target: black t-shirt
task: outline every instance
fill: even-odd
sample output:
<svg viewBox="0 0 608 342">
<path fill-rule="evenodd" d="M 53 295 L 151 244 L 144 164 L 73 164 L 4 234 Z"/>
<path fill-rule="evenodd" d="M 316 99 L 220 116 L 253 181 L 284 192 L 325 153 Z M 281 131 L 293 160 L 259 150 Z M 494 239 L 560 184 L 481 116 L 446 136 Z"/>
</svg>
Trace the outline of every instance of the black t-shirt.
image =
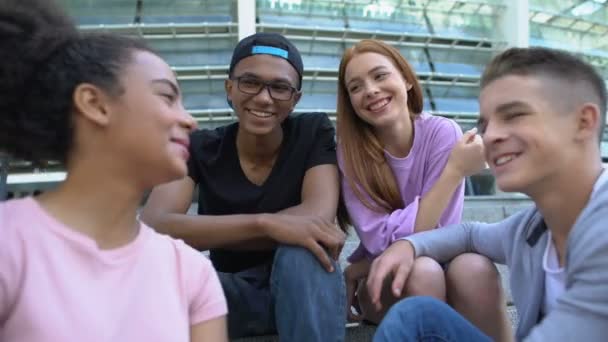
<svg viewBox="0 0 608 342">
<path fill-rule="evenodd" d="M 238 122 L 211 130 L 198 130 L 191 135 L 190 158 L 188 163 L 189 175 L 199 186 L 198 211 L 199 215 L 217 215 L 273 213 L 301 203 L 301 193 L 304 176 L 308 169 L 318 165 L 336 163 L 335 129 L 325 113 L 308 113 L 297 115 L 290 115 L 282 124 L 284 132 L 279 154 L 267 179 L 261 186 L 251 183 L 245 175 L 241 168 L 236 147 L 236 139 Z M 232 251 L 224 249 L 212 249 L 210 254 L 212 262 L 218 271 L 234 273 L 270 261 L 275 251 Z"/>
</svg>

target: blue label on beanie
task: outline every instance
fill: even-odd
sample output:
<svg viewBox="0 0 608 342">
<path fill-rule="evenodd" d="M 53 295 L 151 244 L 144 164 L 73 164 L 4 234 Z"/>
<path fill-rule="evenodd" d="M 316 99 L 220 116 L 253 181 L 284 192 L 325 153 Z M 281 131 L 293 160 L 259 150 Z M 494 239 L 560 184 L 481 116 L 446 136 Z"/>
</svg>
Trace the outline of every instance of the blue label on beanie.
<svg viewBox="0 0 608 342">
<path fill-rule="evenodd" d="M 254 46 L 253 45 L 251 54 L 267 54 L 281 57 L 285 59 L 288 59 L 288 51 L 279 48 L 268 46 Z"/>
</svg>

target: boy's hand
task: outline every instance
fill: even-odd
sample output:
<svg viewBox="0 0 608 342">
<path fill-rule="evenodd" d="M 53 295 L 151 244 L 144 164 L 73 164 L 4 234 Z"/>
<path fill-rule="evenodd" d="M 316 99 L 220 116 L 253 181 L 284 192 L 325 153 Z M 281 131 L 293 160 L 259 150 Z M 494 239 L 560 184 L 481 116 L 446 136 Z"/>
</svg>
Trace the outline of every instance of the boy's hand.
<svg viewBox="0 0 608 342">
<path fill-rule="evenodd" d="M 400 297 L 405 283 L 412 268 L 415 256 L 414 249 L 410 242 L 406 240 L 400 240 L 395 242 L 373 261 L 367 280 L 368 291 L 372 302 L 379 312 L 382 308 L 380 297 L 385 279 L 391 274 L 394 280 L 391 287 L 394 297 Z"/>
<path fill-rule="evenodd" d="M 345 233 L 340 230 L 335 224 L 317 216 L 299 216 L 283 214 L 268 214 L 263 216 L 263 221 L 261 224 L 267 236 L 280 243 L 299 246 L 306 248 L 315 255 L 328 272 L 333 272 L 334 268 L 330 259 L 330 257 L 337 261 L 340 252 L 345 241 Z"/>
</svg>

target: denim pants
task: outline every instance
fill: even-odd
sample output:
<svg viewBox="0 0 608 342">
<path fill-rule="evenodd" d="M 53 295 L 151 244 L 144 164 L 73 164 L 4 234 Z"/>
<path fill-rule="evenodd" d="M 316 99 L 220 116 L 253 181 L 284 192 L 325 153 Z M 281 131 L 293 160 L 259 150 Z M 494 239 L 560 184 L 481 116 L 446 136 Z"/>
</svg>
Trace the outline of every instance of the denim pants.
<svg viewBox="0 0 608 342">
<path fill-rule="evenodd" d="M 315 342 L 323 342 L 344 341 L 346 320 L 345 287 L 339 264 L 334 262 L 334 272 L 327 272 L 314 255 L 304 248 L 289 246 L 280 246 L 275 253 L 272 265 L 262 265 L 236 273 L 218 273 L 228 304 L 228 322 L 230 338 L 271 334 L 278 333 L 280 341 L 296 342 L 300 341 Z"/>
<path fill-rule="evenodd" d="M 379 326 L 373 338 L 374 342 L 420 341 L 429 342 L 461 342 L 491 342 L 490 338 L 483 333 L 445 303 L 431 297 L 409 297 L 393 305 Z"/>
</svg>

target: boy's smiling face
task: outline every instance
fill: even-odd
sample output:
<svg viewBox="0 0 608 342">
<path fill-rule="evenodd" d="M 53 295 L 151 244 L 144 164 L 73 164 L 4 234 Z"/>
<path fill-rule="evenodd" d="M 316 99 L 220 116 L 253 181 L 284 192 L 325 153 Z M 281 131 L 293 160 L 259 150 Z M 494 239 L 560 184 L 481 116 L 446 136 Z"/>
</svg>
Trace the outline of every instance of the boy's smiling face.
<svg viewBox="0 0 608 342">
<path fill-rule="evenodd" d="M 536 193 L 555 186 L 561 172 L 568 168 L 578 150 L 576 146 L 577 118 L 572 112 L 578 106 L 566 103 L 569 98 L 564 82 L 547 76 L 529 76 L 507 75 L 494 80 L 483 88 L 480 94 L 480 131 L 483 135 L 487 161 L 496 177 L 497 184 L 501 190 L 509 192 Z"/>
</svg>

